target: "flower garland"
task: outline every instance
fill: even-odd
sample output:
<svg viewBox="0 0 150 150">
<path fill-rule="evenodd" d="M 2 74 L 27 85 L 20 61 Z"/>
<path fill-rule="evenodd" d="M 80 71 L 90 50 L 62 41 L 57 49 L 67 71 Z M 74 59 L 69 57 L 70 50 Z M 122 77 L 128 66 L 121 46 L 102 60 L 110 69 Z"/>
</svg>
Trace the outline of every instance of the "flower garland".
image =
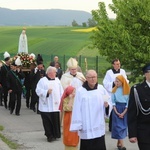
<svg viewBox="0 0 150 150">
<path fill-rule="evenodd" d="M 31 64 L 36 63 L 36 59 L 31 55 L 26 53 L 18 53 L 15 57 L 14 55 L 13 61 L 15 61 L 19 55 L 22 65 L 22 67 L 29 68 Z"/>
</svg>

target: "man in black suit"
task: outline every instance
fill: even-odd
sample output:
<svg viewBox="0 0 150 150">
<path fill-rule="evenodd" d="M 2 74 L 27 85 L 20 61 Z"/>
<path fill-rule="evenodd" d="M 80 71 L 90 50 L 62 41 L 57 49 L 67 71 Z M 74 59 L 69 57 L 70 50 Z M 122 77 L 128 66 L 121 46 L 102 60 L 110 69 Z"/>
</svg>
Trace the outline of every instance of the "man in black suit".
<svg viewBox="0 0 150 150">
<path fill-rule="evenodd" d="M 24 72 L 25 76 L 24 84 L 26 91 L 25 95 L 26 101 L 26 106 L 28 109 L 30 104 L 31 90 L 31 84 L 30 75 L 30 71 L 26 71 Z"/>
<path fill-rule="evenodd" d="M 2 67 L 1 68 L 1 79 L 0 83 L 1 83 L 3 89 L 4 101 L 4 105 L 7 110 L 8 105 L 7 107 L 7 105 L 8 101 L 7 103 L 8 99 L 7 101 L 8 93 L 8 91 L 6 83 L 6 76 L 7 74 L 10 70 L 10 54 L 7 52 L 5 52 L 4 55 L 4 63 Z M 10 103 L 9 104 L 10 106 Z"/>
<path fill-rule="evenodd" d="M 133 86 L 131 89 L 130 96 L 129 95 L 128 113 L 128 124 L 129 136 L 129 140 L 131 143 L 135 143 L 138 142 L 138 146 L 140 150 L 149 150 L 150 148 L 150 64 L 148 64 L 143 67 L 143 71 L 145 78 L 145 79 L 143 82 Z"/>
<path fill-rule="evenodd" d="M 59 62 L 59 66 L 61 69 L 61 62 L 60 64 L 58 56 L 55 56 L 53 61 L 51 63 L 50 61 L 50 66 L 51 66 L 55 67 L 55 63 L 58 62 Z"/>
<path fill-rule="evenodd" d="M 0 106 L 3 106 L 3 91 L 1 81 L 1 72 L 2 62 L 0 60 Z"/>
<path fill-rule="evenodd" d="M 56 76 L 57 77 L 60 79 L 61 79 L 63 72 L 61 68 L 60 69 L 60 64 L 61 63 L 57 62 L 55 64 L 56 71 L 57 69 Z"/>
<path fill-rule="evenodd" d="M 16 61 L 12 62 L 11 66 L 11 70 L 7 73 L 7 85 L 8 91 L 10 94 L 10 114 L 12 114 L 15 108 L 15 113 L 18 117 L 20 115 L 21 103 L 22 88 L 23 86 L 21 80 L 25 77 L 23 72 L 22 72 L 20 68 L 20 63 L 19 65 L 14 62 Z"/>
<path fill-rule="evenodd" d="M 39 102 L 39 98 L 35 91 L 37 84 L 40 79 L 46 75 L 45 72 L 44 68 L 43 63 L 42 61 L 38 61 L 37 63 L 37 67 L 31 70 L 31 89 L 32 93 L 31 100 L 31 104 L 30 109 L 32 109 L 35 113 L 36 111 L 35 105 L 37 104 L 37 114 L 39 114 L 38 107 Z"/>
<path fill-rule="evenodd" d="M 28 109 L 31 105 L 31 103 L 30 99 L 32 94 L 31 89 L 31 73 L 30 75 L 31 70 L 33 70 L 36 66 L 33 62 L 30 66 L 30 71 L 26 71 L 24 72 L 25 76 L 24 84 L 26 91 L 25 97 L 26 99 L 26 106 Z"/>
</svg>

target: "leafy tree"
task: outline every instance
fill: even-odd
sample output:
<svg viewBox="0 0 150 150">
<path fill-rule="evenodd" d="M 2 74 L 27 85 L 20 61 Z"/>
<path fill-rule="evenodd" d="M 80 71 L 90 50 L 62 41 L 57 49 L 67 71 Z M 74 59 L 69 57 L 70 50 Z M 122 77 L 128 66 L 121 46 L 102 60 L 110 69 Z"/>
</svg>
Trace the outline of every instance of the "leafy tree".
<svg viewBox="0 0 150 150">
<path fill-rule="evenodd" d="M 119 58 L 124 68 L 128 69 L 131 73 L 130 80 L 131 81 L 135 82 L 142 74 L 142 68 L 145 64 L 150 62 L 150 0 L 112 0 L 113 4 L 109 5 L 110 9 L 116 14 L 116 18 L 114 20 L 110 19 L 109 18 L 107 13 L 105 4 L 103 2 L 99 2 L 99 8 L 98 10 L 94 10 L 92 11 L 92 15 L 94 19 L 97 23 L 97 30 L 93 31 L 93 34 L 91 38 L 94 46 L 95 47 L 99 49 L 99 53 L 103 56 L 106 56 L 107 61 L 111 62 L 114 58 Z"/>
<path fill-rule="evenodd" d="M 73 19 L 72 26 L 74 27 L 78 26 L 78 23 L 74 20 Z"/>
<path fill-rule="evenodd" d="M 86 22 L 83 22 L 82 25 L 83 27 L 87 27 L 87 26 Z"/>
<path fill-rule="evenodd" d="M 89 18 L 87 22 L 88 26 L 91 27 L 95 27 L 96 25 L 96 21 L 92 18 L 93 19 Z"/>
</svg>

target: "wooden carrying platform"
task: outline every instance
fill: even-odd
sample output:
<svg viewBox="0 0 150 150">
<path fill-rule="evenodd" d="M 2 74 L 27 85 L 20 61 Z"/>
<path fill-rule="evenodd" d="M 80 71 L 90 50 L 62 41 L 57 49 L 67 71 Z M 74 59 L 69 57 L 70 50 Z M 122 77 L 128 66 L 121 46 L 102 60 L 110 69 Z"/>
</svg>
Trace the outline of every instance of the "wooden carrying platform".
<svg viewBox="0 0 150 150">
<path fill-rule="evenodd" d="M 32 71 L 30 70 L 32 69 L 23 67 L 22 70 L 23 72 L 27 72 Z"/>
</svg>

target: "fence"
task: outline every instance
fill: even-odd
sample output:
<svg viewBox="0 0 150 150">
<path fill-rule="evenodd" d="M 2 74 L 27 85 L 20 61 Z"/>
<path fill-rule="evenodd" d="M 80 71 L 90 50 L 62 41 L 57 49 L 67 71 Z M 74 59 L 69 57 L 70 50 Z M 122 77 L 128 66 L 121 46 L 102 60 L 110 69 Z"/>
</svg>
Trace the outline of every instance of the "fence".
<svg viewBox="0 0 150 150">
<path fill-rule="evenodd" d="M 85 73 L 87 69 L 92 69 L 96 70 L 97 73 L 99 78 L 103 78 L 106 71 L 110 65 L 105 59 L 104 57 L 97 56 L 93 57 L 85 56 L 81 55 L 77 57 L 75 55 L 76 60 L 77 58 L 78 63 L 81 68 L 83 73 Z M 56 55 L 59 57 L 59 61 L 61 64 L 61 66 L 64 72 L 67 68 L 66 64 L 67 62 L 70 57 L 74 57 L 74 56 L 62 55 L 64 56 L 60 55 Z M 53 59 L 55 55 L 54 54 L 50 55 L 48 55 L 42 54 L 42 59 L 43 57 L 45 67 L 48 67 L 51 61 L 53 61 Z M 3 53 L 0 53 L 0 58 L 1 60 L 5 59 L 3 57 Z M 15 56 L 17 54 L 10 53 L 11 57 Z"/>
<path fill-rule="evenodd" d="M 76 56 L 73 58 L 76 58 L 80 67 L 81 67 L 83 73 L 87 72 L 85 71 L 89 69 L 94 69 L 98 73 L 98 77 L 104 77 L 104 75 L 106 71 L 110 65 L 105 59 L 105 58 L 98 56 L 92 57 L 80 55 L 81 56 L 76 57 Z M 65 71 L 67 68 L 66 64 L 70 57 L 72 57 L 74 56 L 62 55 L 64 56 L 60 55 L 56 55 L 59 57 L 59 61 L 61 64 L 62 69 Z M 48 56 L 44 55 L 41 56 L 44 58 L 44 62 L 45 62 L 47 63 L 43 63 L 47 66 L 49 65 L 52 60 L 53 62 L 53 59 L 55 55 Z"/>
</svg>

